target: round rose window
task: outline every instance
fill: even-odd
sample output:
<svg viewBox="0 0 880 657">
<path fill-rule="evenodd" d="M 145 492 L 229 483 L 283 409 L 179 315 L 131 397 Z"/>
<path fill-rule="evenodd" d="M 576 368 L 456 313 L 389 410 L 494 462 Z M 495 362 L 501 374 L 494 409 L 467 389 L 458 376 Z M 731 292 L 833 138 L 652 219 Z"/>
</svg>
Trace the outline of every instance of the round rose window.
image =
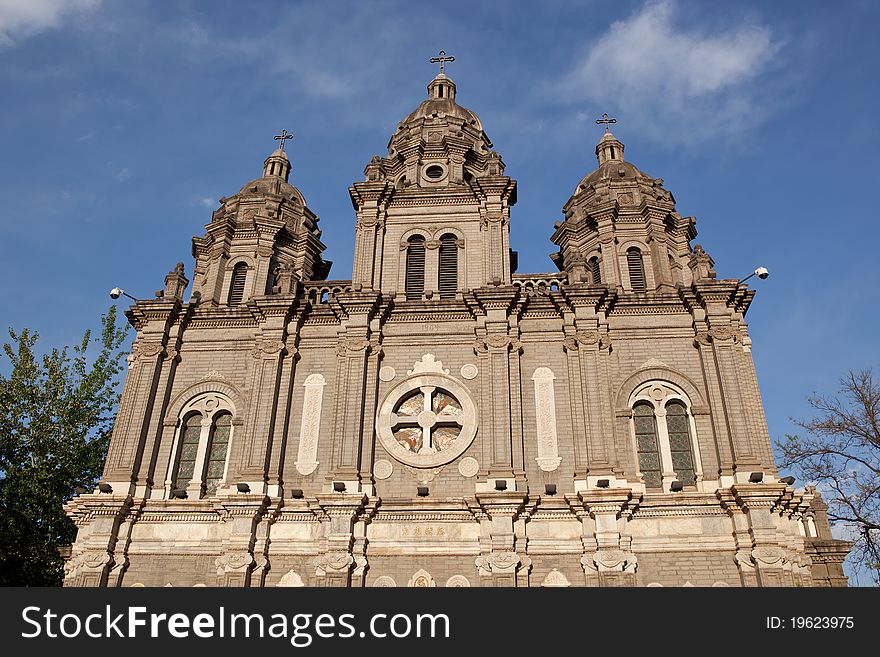
<svg viewBox="0 0 880 657">
<path fill-rule="evenodd" d="M 377 420 L 377 433 L 383 446 L 390 455 L 403 462 L 416 467 L 432 467 L 452 461 L 465 451 L 473 440 L 476 430 L 476 415 L 474 406 L 466 389 L 451 377 L 425 374 L 404 380 L 389 392 L 380 408 Z"/>
</svg>

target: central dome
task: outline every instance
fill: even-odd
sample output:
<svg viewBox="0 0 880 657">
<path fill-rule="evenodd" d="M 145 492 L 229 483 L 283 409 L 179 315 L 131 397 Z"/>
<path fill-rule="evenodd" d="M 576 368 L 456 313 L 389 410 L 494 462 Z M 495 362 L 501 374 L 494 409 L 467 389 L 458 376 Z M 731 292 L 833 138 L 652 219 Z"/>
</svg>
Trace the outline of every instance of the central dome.
<svg viewBox="0 0 880 657">
<path fill-rule="evenodd" d="M 461 141 L 477 154 L 486 154 L 492 147 L 492 142 L 484 132 L 482 122 L 474 112 L 456 103 L 456 84 L 443 73 L 439 73 L 427 86 L 428 96 L 417 108 L 398 124 L 397 130 L 389 142 L 389 154 L 393 154 L 395 150 L 399 152 L 404 143 L 417 136 L 426 144 L 436 144 L 444 140 Z"/>
</svg>

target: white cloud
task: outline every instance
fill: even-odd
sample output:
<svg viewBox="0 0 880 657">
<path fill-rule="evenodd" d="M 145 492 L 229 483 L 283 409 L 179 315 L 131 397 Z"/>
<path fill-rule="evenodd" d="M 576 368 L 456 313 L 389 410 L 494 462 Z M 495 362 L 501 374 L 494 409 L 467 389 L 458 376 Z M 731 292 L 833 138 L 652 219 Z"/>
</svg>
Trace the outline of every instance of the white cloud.
<svg viewBox="0 0 880 657">
<path fill-rule="evenodd" d="M 120 182 L 124 182 L 130 179 L 132 174 L 129 168 L 125 167 L 117 172 L 115 175 L 116 179 Z"/>
<path fill-rule="evenodd" d="M 766 114 L 766 105 L 762 102 L 760 111 L 756 101 L 761 79 L 771 68 L 773 58 L 782 46 L 766 25 L 737 25 L 718 32 L 705 27 L 684 28 L 676 20 L 677 5 L 674 0 L 648 1 L 630 18 L 614 22 L 583 56 L 563 83 L 564 91 L 573 99 L 596 102 L 595 112 L 610 111 L 655 135 L 703 137 L 718 133 L 737 134 L 755 114 L 760 121 Z"/>
<path fill-rule="evenodd" d="M 17 41 L 49 28 L 58 27 L 64 18 L 75 13 L 95 7 L 100 0 L 0 0 L 0 47 L 11 45 Z"/>
</svg>

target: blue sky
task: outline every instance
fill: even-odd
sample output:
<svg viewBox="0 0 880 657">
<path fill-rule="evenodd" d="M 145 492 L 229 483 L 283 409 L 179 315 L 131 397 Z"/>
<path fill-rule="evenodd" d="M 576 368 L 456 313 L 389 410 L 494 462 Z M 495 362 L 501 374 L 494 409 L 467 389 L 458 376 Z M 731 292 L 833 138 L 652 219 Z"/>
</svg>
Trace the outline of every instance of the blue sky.
<svg viewBox="0 0 880 657">
<path fill-rule="evenodd" d="M 6 275 L 0 277 L 0 326 L 36 328 L 46 346 L 71 343 L 107 309 L 109 289 L 118 284 L 134 295 L 149 298 L 178 260 L 192 273 L 191 236 L 202 233 L 218 200 L 257 176 L 282 127 L 293 133 L 291 179 L 320 218 L 333 278 L 350 278 L 354 218 L 347 192 L 373 154 L 383 153 L 395 125 L 422 100 L 436 68 L 426 60 L 442 48 L 457 58 L 446 70 L 458 85 L 458 101 L 477 112 L 520 189 L 511 222 L 512 245 L 519 251 L 520 272 L 551 272 L 552 227 L 578 180 L 595 167 L 596 119 L 604 111 L 618 118 L 614 133 L 626 144 L 627 159 L 666 182 L 683 215 L 696 215 L 700 243 L 714 257 L 720 277 L 743 277 L 760 264 L 771 269 L 747 317 L 772 437 L 795 431 L 789 418 L 809 416 L 806 394 L 833 391 L 846 368 L 880 367 L 877 339 L 879 273 L 873 251 L 880 239 L 874 193 L 880 181 L 879 42 L 880 6 L 875 2 L 620 2 L 561 0 L 542 2 L 280 2 L 264 1 L 0 0 L 0 256 Z"/>
</svg>

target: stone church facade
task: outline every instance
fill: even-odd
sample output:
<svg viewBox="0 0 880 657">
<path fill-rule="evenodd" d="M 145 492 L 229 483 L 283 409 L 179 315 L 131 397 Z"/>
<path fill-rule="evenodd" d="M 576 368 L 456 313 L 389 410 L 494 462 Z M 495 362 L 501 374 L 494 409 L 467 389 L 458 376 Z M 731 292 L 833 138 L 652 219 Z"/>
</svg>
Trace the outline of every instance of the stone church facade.
<svg viewBox="0 0 880 657">
<path fill-rule="evenodd" d="M 192 293 L 182 263 L 169 273 L 156 299 L 137 301 L 126 314 L 137 332 L 101 485 L 66 506 L 78 529 L 64 579 L 68 586 L 845 586 L 841 564 L 850 544 L 832 539 L 821 497 L 780 479 L 774 463 L 744 318 L 755 293 L 737 280 L 717 279 L 711 257 L 694 241 L 695 221 L 678 213 L 671 193 L 624 158 L 624 145 L 606 130 L 596 149 L 598 167 L 579 182 L 552 231 L 554 273 L 518 274 L 509 233 L 517 188 L 475 114 L 457 103 L 455 82 L 441 72 L 428 86 L 428 98 L 397 126 L 384 157 L 373 157 L 349 191 L 357 220 L 352 280 L 329 280 L 318 218 L 289 179 L 291 164 L 282 146 L 265 160 L 263 175 L 220 203 L 202 237 L 193 238 Z"/>
</svg>

